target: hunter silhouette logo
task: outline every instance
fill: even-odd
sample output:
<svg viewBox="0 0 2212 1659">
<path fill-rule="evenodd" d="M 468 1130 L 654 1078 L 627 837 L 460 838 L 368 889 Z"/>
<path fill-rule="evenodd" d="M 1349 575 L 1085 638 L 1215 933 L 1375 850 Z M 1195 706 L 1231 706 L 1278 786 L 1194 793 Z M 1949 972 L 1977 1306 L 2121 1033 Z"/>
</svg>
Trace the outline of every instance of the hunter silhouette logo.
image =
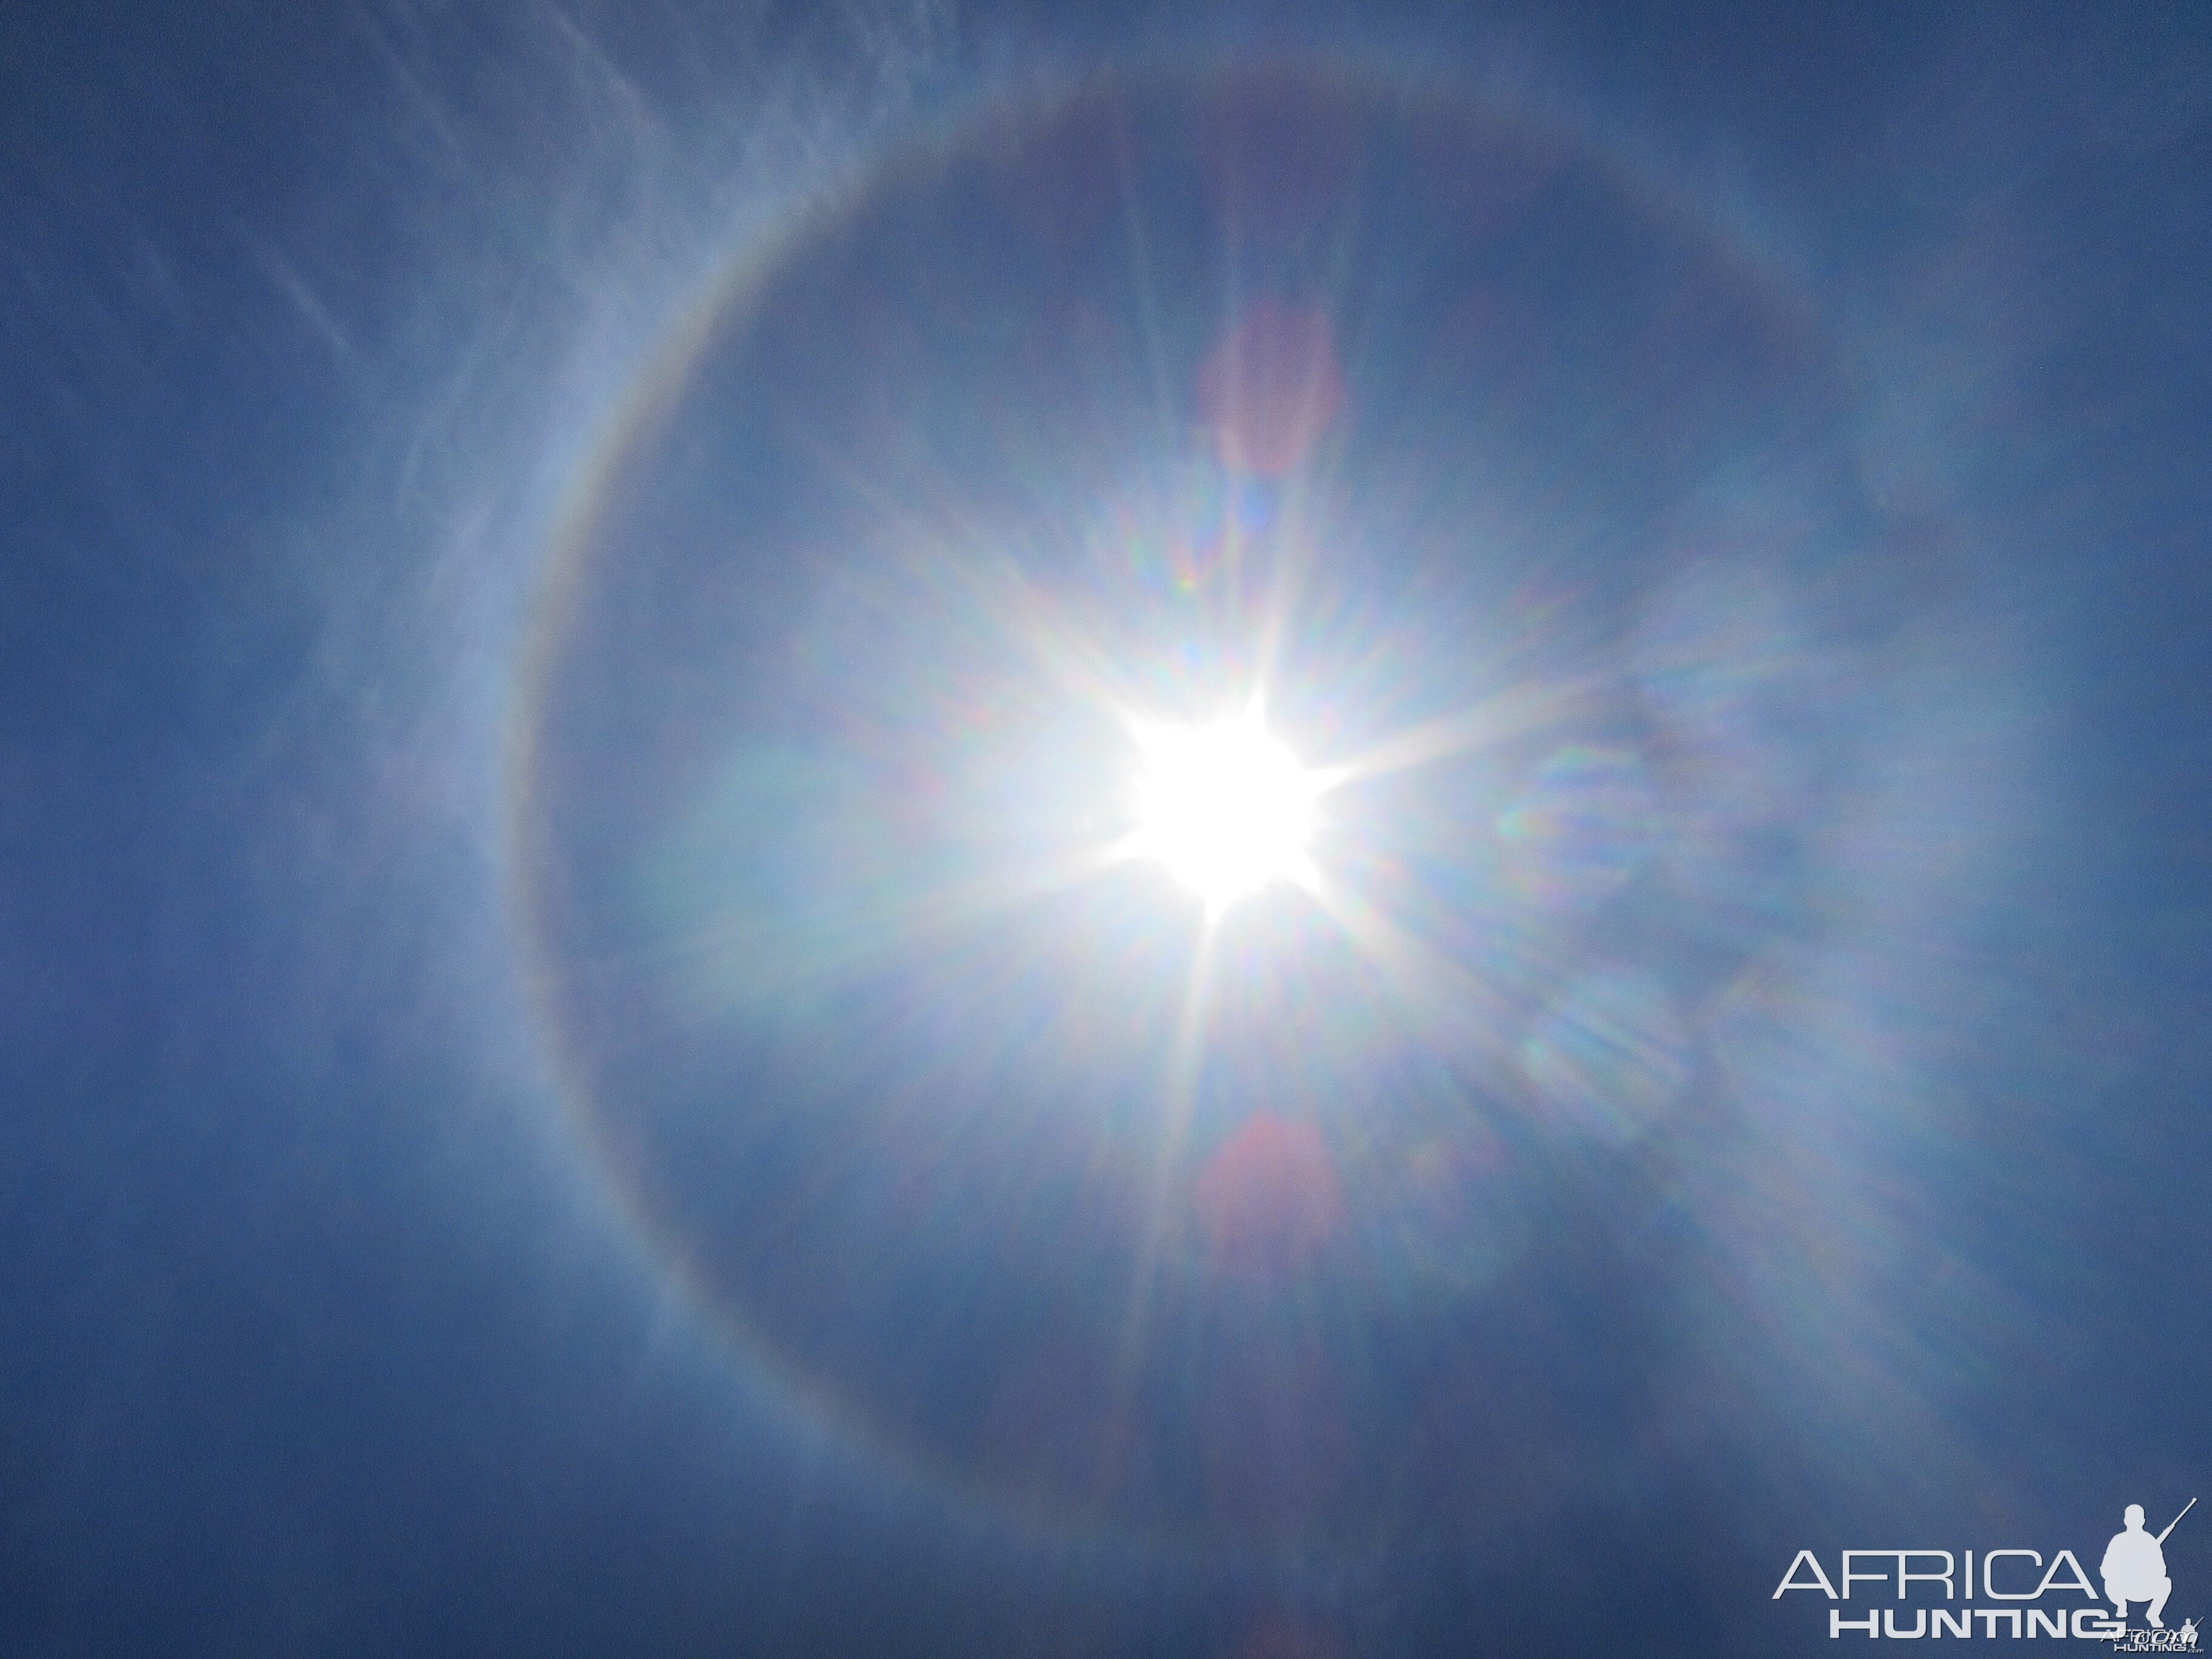
<svg viewBox="0 0 2212 1659">
<path fill-rule="evenodd" d="M 2147 1621 L 2152 1629 L 2163 1629 L 2162 1613 L 2172 1589 L 2161 1548 L 2166 1539 L 2197 1501 L 2193 1497 L 2175 1520 L 2154 1538 L 2144 1531 L 2145 1511 L 2141 1504 L 2129 1504 L 2124 1514 L 2124 1530 L 2111 1539 L 2100 1569 L 2107 1596 L 2121 1622 L 2125 1623 L 2130 1601 L 2148 1601 Z"/>
<path fill-rule="evenodd" d="M 1790 1591 L 1814 1591 L 1839 1605 L 1858 1599 L 1891 1601 L 1893 1606 L 1864 1608 L 1863 1617 L 1848 1617 L 1842 1605 L 1829 1608 L 1830 1638 L 1849 1632 L 1877 1638 L 2068 1638 L 2107 1641 L 2119 1652 L 2197 1652 L 2200 1638 L 2194 1617 L 2169 1630 L 2161 1618 L 2172 1589 L 2162 1547 L 2197 1500 L 2192 1497 L 2160 1533 L 2148 1533 L 2142 1504 L 2124 1507 L 2122 1531 L 2112 1537 L 2100 1562 L 2102 1596 L 2072 1549 L 2062 1548 L 2050 1557 L 2025 1547 L 1954 1552 L 1943 1549 L 1850 1549 L 1841 1552 L 1838 1573 L 1832 1579 L 1814 1551 L 1800 1549 L 1772 1596 L 1778 1601 Z M 2144 1626 L 2127 1623 L 2130 1605 L 2143 1608 Z M 2045 1599 L 2069 1595 L 2088 1604 L 2071 1607 Z"/>
</svg>

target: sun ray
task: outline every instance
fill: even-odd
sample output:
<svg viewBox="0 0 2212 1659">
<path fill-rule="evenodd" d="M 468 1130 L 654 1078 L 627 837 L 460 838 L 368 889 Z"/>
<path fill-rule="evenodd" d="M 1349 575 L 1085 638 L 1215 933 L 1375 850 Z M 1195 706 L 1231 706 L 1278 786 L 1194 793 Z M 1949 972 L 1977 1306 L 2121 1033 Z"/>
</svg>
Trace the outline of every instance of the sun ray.
<svg viewBox="0 0 2212 1659">
<path fill-rule="evenodd" d="M 822 444 L 808 445 L 812 458 L 892 528 L 911 557 L 927 560 L 933 574 L 948 577 L 977 605 L 980 613 L 1055 684 L 1088 706 L 1111 711 L 1126 704 L 1130 690 L 1105 653 L 1080 629 L 1028 574 L 989 526 L 947 501 L 933 514 L 926 504 L 899 498 Z"/>
<path fill-rule="evenodd" d="M 775 951 L 780 979 L 791 985 L 829 978 L 863 965 L 885 951 L 932 939 L 939 940 L 1102 876 L 1139 854 L 1133 838 L 1124 836 L 1001 866 L 993 873 L 928 887 L 896 907 L 885 907 L 863 927 L 811 930 L 810 951 L 794 953 L 787 939 L 763 939 L 763 930 L 748 917 L 738 917 L 617 954 L 602 955 L 573 970 L 578 975 L 606 981 L 653 966 Z"/>
<path fill-rule="evenodd" d="M 1162 1123 L 1152 1168 L 1146 1218 L 1138 1243 L 1115 1363 L 1112 1411 L 1118 1420 L 1133 1407 L 1132 1389 L 1142 1360 L 1159 1256 L 1166 1236 L 1172 1179 L 1182 1152 L 1194 1111 L 1200 1072 L 1204 1053 L 1212 961 L 1218 934 L 1217 920 L 1210 912 L 1201 925 L 1194 948 L 1164 1081 Z"/>
<path fill-rule="evenodd" d="M 1310 867 L 1301 882 L 1322 908 L 1367 958 L 1384 970 L 1416 1030 L 1447 1050 L 1473 1048 L 1489 1055 L 1505 1051 L 1500 1033 L 1508 1008 L 1504 997 L 1466 967 L 1436 949 L 1345 884 Z"/>
<path fill-rule="evenodd" d="M 1455 756 L 1505 743 L 1562 723 L 1588 710 L 1610 682 L 1603 678 L 1589 677 L 1557 684 L 1518 686 L 1497 694 L 1461 711 L 1423 722 L 1387 737 L 1348 760 L 1315 769 L 1316 787 L 1324 790 L 1438 763 Z"/>
</svg>

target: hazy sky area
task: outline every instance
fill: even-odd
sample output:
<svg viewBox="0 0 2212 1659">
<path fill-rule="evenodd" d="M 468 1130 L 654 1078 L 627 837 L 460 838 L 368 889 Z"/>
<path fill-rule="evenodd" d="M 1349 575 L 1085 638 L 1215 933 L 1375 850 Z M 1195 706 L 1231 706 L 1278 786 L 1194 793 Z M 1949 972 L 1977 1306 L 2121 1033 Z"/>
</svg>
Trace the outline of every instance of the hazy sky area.
<svg viewBox="0 0 2212 1659">
<path fill-rule="evenodd" d="M 1072 1655 L 1243 1659 L 1833 1654 L 1827 1613 L 2006 1603 L 1929 1589 L 1776 1595 L 1797 1552 L 2026 1550 L 2098 1564 L 2131 1503 L 2156 1533 L 2212 1478 L 2212 10 L 2197 4 L 1328 6 L 42 3 L 0 7 L 0 1653 L 48 1656 Z M 1313 786 L 1311 836 L 1255 890 L 1209 908 L 1131 817 L 1156 733 L 1254 704 Z M 2168 1626 L 2212 1614 L 2212 1508 L 2167 1538 Z"/>
</svg>

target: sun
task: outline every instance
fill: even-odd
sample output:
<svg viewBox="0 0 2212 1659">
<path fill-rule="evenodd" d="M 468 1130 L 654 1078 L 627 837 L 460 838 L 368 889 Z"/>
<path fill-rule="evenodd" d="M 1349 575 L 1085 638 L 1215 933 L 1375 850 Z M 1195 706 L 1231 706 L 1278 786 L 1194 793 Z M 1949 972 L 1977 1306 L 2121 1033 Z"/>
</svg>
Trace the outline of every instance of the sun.
<svg viewBox="0 0 2212 1659">
<path fill-rule="evenodd" d="M 1214 911 L 1281 877 L 1304 881 L 1311 869 L 1308 852 L 1317 789 L 1315 779 L 1282 741 L 1268 732 L 1256 707 L 1235 715 L 1200 726 L 1143 725 L 1136 732 L 1143 761 L 1136 793 L 1137 829 L 1133 850 L 1159 860 Z"/>
</svg>

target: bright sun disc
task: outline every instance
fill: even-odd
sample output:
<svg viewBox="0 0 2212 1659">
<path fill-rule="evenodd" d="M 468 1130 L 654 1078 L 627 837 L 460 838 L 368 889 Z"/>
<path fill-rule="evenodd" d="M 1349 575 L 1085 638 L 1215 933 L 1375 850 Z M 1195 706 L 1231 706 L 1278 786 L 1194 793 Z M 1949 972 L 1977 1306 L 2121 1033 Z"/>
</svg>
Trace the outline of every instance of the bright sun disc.
<svg viewBox="0 0 2212 1659">
<path fill-rule="evenodd" d="M 1316 793 L 1313 779 L 1285 744 L 1268 732 L 1255 712 L 1200 726 L 1147 726 L 1138 732 L 1145 762 L 1137 798 L 1139 852 L 1164 861 L 1174 875 L 1217 908 L 1280 876 L 1304 876 Z"/>
</svg>

